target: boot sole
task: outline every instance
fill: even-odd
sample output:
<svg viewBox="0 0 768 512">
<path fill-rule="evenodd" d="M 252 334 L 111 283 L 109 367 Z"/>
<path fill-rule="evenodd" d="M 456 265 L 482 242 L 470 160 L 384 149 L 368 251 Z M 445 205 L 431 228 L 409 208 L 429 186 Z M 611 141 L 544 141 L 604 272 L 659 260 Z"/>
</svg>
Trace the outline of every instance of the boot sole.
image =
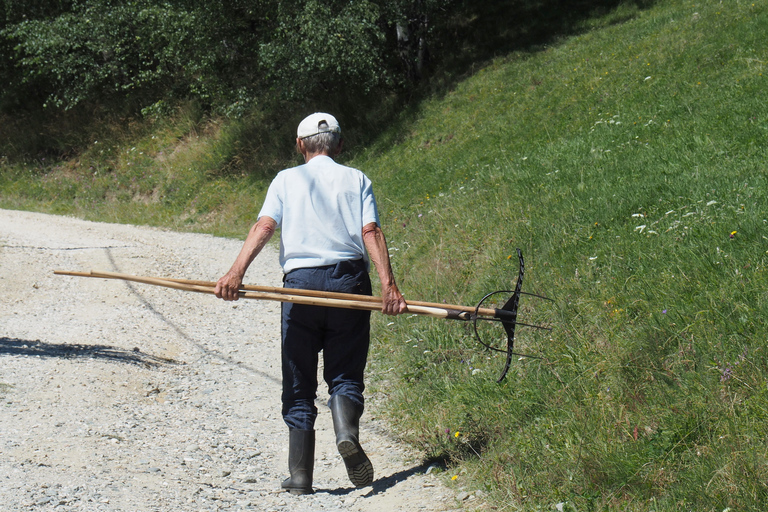
<svg viewBox="0 0 768 512">
<path fill-rule="evenodd" d="M 305 495 L 314 494 L 314 490 L 312 489 L 294 489 L 286 488 L 288 489 L 284 489 L 292 495 Z"/>
<path fill-rule="evenodd" d="M 359 444 L 349 440 L 342 440 L 337 445 L 340 454 L 345 463 L 350 481 L 357 487 L 364 487 L 373 483 L 374 472 L 372 464 Z"/>
<path fill-rule="evenodd" d="M 314 491 L 311 486 L 307 487 L 303 486 L 298 486 L 294 485 L 290 477 L 281 483 L 281 488 L 286 491 L 293 495 L 297 495 L 314 494 Z"/>
</svg>

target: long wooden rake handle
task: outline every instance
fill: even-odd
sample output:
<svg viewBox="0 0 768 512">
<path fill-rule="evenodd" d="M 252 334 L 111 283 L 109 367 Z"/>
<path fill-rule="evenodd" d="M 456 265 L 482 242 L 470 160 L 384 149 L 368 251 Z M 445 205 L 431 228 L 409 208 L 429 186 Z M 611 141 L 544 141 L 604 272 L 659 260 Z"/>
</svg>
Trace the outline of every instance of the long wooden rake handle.
<svg viewBox="0 0 768 512">
<path fill-rule="evenodd" d="M 239 292 L 240 297 L 250 299 L 267 300 L 291 303 L 373 311 L 381 311 L 382 302 L 380 297 L 310 290 L 248 285 L 244 285 Z M 215 283 L 204 281 L 138 276 L 128 274 L 100 271 L 79 272 L 56 270 L 53 274 L 84 277 L 116 279 L 159 286 L 186 291 L 214 294 Z M 416 301 L 406 301 L 408 312 L 420 315 L 469 321 L 476 316 L 496 317 L 498 310 L 487 308 L 477 309 L 473 307 Z"/>
</svg>

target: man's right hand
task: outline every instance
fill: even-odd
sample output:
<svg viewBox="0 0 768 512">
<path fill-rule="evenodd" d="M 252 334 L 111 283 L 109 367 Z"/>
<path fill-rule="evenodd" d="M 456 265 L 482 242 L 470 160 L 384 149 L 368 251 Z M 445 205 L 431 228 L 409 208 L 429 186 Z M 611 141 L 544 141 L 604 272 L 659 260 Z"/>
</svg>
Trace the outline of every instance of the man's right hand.
<svg viewBox="0 0 768 512">
<path fill-rule="evenodd" d="M 239 299 L 239 292 L 242 285 L 242 278 L 230 272 L 219 279 L 216 284 L 214 292 L 217 297 L 229 301 L 235 301 Z"/>
<path fill-rule="evenodd" d="M 240 252 L 234 263 L 228 272 L 218 280 L 214 291 L 216 296 L 228 301 L 233 301 L 238 300 L 240 288 L 245 274 L 249 266 L 266 244 L 274 233 L 277 224 L 275 220 L 267 216 L 263 216 L 252 226 Z"/>
</svg>

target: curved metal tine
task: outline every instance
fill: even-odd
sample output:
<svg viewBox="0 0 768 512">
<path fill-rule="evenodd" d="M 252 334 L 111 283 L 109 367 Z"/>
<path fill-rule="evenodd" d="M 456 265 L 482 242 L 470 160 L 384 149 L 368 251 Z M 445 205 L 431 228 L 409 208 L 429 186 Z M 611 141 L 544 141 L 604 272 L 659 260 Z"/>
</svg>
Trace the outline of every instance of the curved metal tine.
<svg viewBox="0 0 768 512">
<path fill-rule="evenodd" d="M 508 352 L 506 348 L 503 349 L 495 347 L 483 341 L 481 338 L 477 337 L 479 343 L 489 350 L 502 353 L 506 353 Z M 512 354 L 517 356 L 529 358 L 540 359 L 544 359 L 544 357 L 516 352 L 513 351 Z M 524 324 L 517 324 L 520 325 L 526 325 Z M 546 330 L 551 330 L 550 328 Z"/>
<path fill-rule="evenodd" d="M 478 328 L 477 320 L 487 320 L 500 322 L 500 320 L 495 318 L 484 317 L 480 317 L 473 315 L 472 319 L 473 323 L 473 328 L 477 342 L 486 348 L 493 351 L 507 353 L 507 348 L 503 349 L 497 348 L 483 340 L 483 339 Z M 505 333 L 506 331 L 506 325 L 505 327 Z"/>
<path fill-rule="evenodd" d="M 555 302 L 555 300 L 549 297 L 543 296 L 543 295 L 526 292 L 521 292 L 521 295 L 524 295 L 542 299 L 553 302 Z"/>
<path fill-rule="evenodd" d="M 479 343 L 488 349 L 497 352 L 507 353 L 507 349 L 500 349 L 488 344 L 481 339 L 477 334 L 476 332 L 477 339 Z"/>
<path fill-rule="evenodd" d="M 501 349 L 494 346 L 482 340 L 482 338 L 476 330 L 476 337 L 479 343 L 488 349 L 493 351 L 506 353 L 508 349 Z M 542 330 L 551 331 L 552 329 L 551 327 L 547 327 L 517 322 L 516 325 L 521 326 L 529 327 Z M 532 355 L 513 352 L 513 356 L 514 355 L 539 359 L 544 359 L 541 357 Z M 480 317 L 476 320 L 482 320 L 502 323 L 504 320 L 493 318 L 486 318 Z"/>
<path fill-rule="evenodd" d="M 512 290 L 498 290 L 486 294 L 479 302 L 477 308 L 480 308 L 480 305 L 489 297 L 496 294 L 505 293 L 513 294 L 516 292 Z M 527 292 L 522 292 L 521 290 L 520 295 L 530 296 L 536 298 L 546 300 L 551 302 L 555 302 L 555 300 L 549 297 L 538 294 Z"/>
<path fill-rule="evenodd" d="M 525 323 L 517 321 L 514 323 L 518 326 L 523 326 L 543 330 L 551 331 L 553 329 L 550 327 L 543 326 Z M 485 317 L 479 316 L 475 319 L 478 320 L 505 323 L 511 323 L 507 320 L 493 317 Z"/>
</svg>

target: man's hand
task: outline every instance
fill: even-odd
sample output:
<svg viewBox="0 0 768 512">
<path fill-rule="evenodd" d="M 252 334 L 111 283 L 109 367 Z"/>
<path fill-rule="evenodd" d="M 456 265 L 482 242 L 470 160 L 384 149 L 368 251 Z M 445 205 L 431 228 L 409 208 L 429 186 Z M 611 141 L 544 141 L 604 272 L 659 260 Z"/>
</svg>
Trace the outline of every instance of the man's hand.
<svg viewBox="0 0 768 512">
<path fill-rule="evenodd" d="M 249 266 L 273 235 L 277 224 L 275 220 L 267 216 L 260 218 L 251 228 L 242 248 L 230 270 L 222 277 L 217 282 L 214 292 L 217 297 L 229 301 L 235 301 L 239 299 L 239 290 L 242 285 L 243 278 Z"/>
<path fill-rule="evenodd" d="M 398 289 L 396 285 L 393 285 L 382 289 L 382 313 L 388 315 L 396 315 L 401 314 L 407 311 L 407 304 L 404 298 Z"/>
<path fill-rule="evenodd" d="M 369 223 L 363 227 L 362 232 L 363 240 L 371 260 L 374 264 L 379 275 L 382 288 L 382 313 L 388 315 L 397 315 L 407 311 L 407 304 L 397 287 L 394 275 L 391 266 L 385 237 L 380 227 L 375 223 Z"/>
<path fill-rule="evenodd" d="M 239 299 L 239 291 L 242 284 L 242 277 L 229 272 L 218 280 L 214 292 L 217 297 L 229 301 L 235 301 Z"/>
</svg>

